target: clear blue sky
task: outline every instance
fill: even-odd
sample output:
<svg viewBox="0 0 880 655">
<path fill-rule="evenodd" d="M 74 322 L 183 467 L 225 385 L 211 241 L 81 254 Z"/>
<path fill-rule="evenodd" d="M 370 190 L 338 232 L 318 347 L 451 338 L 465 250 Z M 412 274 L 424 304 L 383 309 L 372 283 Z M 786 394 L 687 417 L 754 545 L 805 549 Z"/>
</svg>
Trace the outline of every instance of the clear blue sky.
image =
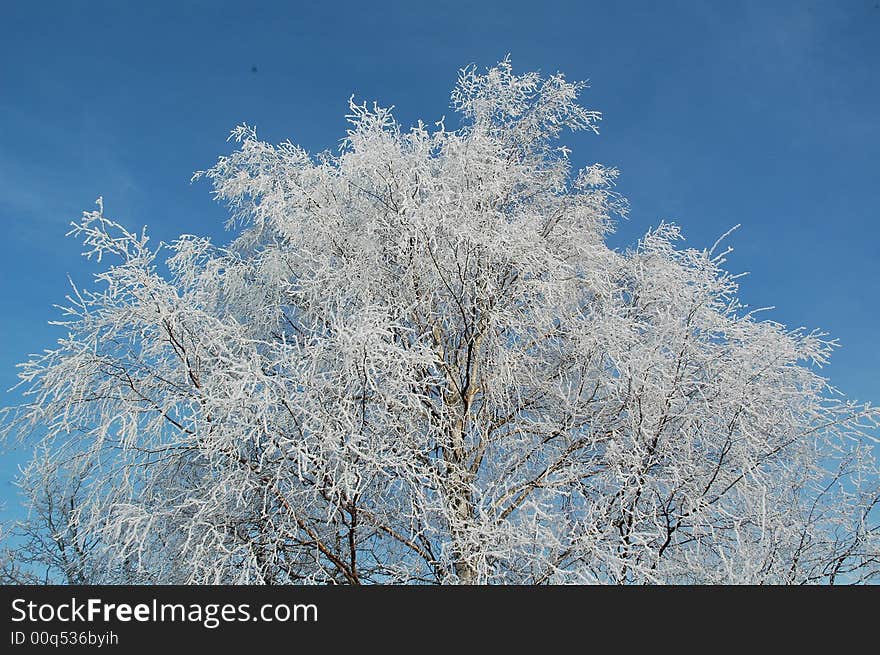
<svg viewBox="0 0 880 655">
<path fill-rule="evenodd" d="M 78 243 L 64 237 L 67 224 L 103 194 L 107 214 L 134 228 L 147 224 L 157 241 L 185 233 L 223 235 L 224 210 L 212 201 L 206 183 L 189 184 L 190 175 L 230 149 L 225 136 L 237 124 L 246 121 L 272 142 L 288 138 L 314 151 L 335 146 L 344 132 L 348 96 L 395 105 L 403 123 L 449 115 L 448 96 L 459 67 L 471 63 L 488 66 L 510 53 L 516 70 L 562 71 L 571 79 L 590 79 L 584 103 L 605 113 L 601 136 L 577 135 L 568 139 L 576 165 L 598 161 L 621 168 L 620 190 L 631 199 L 631 217 L 613 240 L 623 246 L 663 218 L 681 223 L 691 245 L 703 247 L 738 222 L 729 269 L 752 272 L 743 284 L 743 299 L 753 306 L 776 305 L 769 317 L 789 325 L 827 329 L 843 343 L 827 373 L 851 397 L 880 403 L 880 329 L 880 7 L 876 0 L 594 2 L 590 1 L 378 2 L 79 2 L 4 2 L 0 8 L 0 241 L 0 388 L 15 384 L 15 363 L 53 344 L 59 333 L 46 324 L 67 291 L 65 273 L 85 282 L 93 267 L 80 259 Z M 0 499 L 12 497 L 9 480 L 21 455 L 11 454 L 0 461 Z M 17 402 L 16 394 L 4 394 L 0 406 Z"/>
</svg>

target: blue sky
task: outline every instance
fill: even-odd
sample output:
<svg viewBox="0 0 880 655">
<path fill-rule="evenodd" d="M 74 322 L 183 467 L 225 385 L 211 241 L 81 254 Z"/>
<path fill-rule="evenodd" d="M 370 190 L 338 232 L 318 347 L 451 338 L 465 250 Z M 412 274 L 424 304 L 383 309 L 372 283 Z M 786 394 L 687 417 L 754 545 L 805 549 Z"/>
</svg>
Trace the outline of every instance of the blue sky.
<svg viewBox="0 0 880 655">
<path fill-rule="evenodd" d="M 449 116 L 448 96 L 459 68 L 472 62 L 487 67 L 510 53 L 516 70 L 562 71 L 570 78 L 591 81 L 583 103 L 605 113 L 600 135 L 566 136 L 576 165 L 599 161 L 622 169 L 618 189 L 631 200 L 631 216 L 614 237 L 614 246 L 625 246 L 662 219 L 682 224 L 689 245 L 705 247 L 738 222 L 729 269 L 752 274 L 742 282 L 742 299 L 753 306 L 776 305 L 769 317 L 791 326 L 821 327 L 840 339 L 842 346 L 825 372 L 850 397 L 880 403 L 880 328 L 880 4 L 875 0 L 593 2 L 589 1 L 386 2 L 79 2 L 6 2 L 0 8 L 0 268 L 0 385 L 4 390 L 16 383 L 14 364 L 52 344 L 60 333 L 46 324 L 67 291 L 65 274 L 84 282 L 95 268 L 80 258 L 78 243 L 64 237 L 67 224 L 103 194 L 107 214 L 134 228 L 147 224 L 156 241 L 187 233 L 223 236 L 224 210 L 212 201 L 207 184 L 189 182 L 192 171 L 205 168 L 230 148 L 225 136 L 237 123 L 248 122 L 270 141 L 289 139 L 313 151 L 336 146 L 344 131 L 348 96 L 394 105 L 403 124 Z M 13 496 L 9 481 L 22 454 L 11 453 L 0 462 L 0 499 Z M 16 403 L 16 394 L 5 394 L 0 406 Z"/>
</svg>

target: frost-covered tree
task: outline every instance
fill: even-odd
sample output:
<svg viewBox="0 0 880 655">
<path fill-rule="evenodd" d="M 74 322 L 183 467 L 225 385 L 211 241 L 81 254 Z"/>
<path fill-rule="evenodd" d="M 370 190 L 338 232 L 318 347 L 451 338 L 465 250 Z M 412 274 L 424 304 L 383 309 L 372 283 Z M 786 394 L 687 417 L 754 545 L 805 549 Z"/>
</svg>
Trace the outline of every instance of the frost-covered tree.
<svg viewBox="0 0 880 655">
<path fill-rule="evenodd" d="M 340 150 L 311 155 L 289 142 L 270 146 L 245 125 L 232 132 L 240 147 L 203 173 L 230 208 L 233 237 L 225 248 L 191 235 L 151 250 L 145 233 L 132 233 L 97 209 L 73 225 L 90 258 L 113 260 L 89 290 L 74 288 L 59 324 L 67 331 L 56 347 L 22 365 L 27 401 L 7 416 L 7 436 L 37 439 L 40 455 L 22 480 L 38 523 L 50 497 L 73 499 L 49 540 L 27 552 L 65 548 L 76 556 L 55 566 L 96 580 L 203 583 L 780 583 L 867 581 L 878 574 L 878 473 L 869 438 L 880 412 L 845 401 L 817 371 L 835 345 L 822 335 L 758 319 L 737 300 L 737 279 L 722 268 L 728 250 L 678 248 L 679 229 L 662 223 L 627 253 L 609 249 L 604 240 L 627 204 L 613 189 L 617 171 L 597 164 L 574 173 L 557 139 L 564 128 L 595 130 L 600 115 L 577 104 L 580 87 L 561 76 L 515 75 L 506 60 L 484 73 L 464 68 L 451 97 L 462 123 L 453 130 L 440 123 L 403 129 L 386 108 L 350 103 L 350 128 Z"/>
</svg>

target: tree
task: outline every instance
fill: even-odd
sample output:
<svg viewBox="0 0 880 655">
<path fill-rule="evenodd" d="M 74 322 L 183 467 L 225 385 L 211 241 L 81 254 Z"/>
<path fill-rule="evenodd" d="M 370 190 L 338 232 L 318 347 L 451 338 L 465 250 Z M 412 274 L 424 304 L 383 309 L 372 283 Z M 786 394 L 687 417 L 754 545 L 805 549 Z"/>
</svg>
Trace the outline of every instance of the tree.
<svg viewBox="0 0 880 655">
<path fill-rule="evenodd" d="M 9 411 L 7 436 L 37 434 L 43 457 L 27 471 L 25 489 L 76 491 L 64 528 L 119 580 L 202 583 L 782 583 L 867 581 L 878 576 L 878 476 L 869 433 L 880 421 L 878 410 L 843 400 L 817 371 L 836 344 L 823 335 L 759 319 L 737 300 L 737 279 L 722 268 L 729 249 L 678 249 L 679 228 L 663 222 L 628 252 L 612 251 L 604 241 L 627 202 L 613 189 L 617 171 L 597 164 L 572 173 L 566 148 L 554 145 L 563 128 L 595 130 L 601 115 L 576 103 L 581 86 L 561 76 L 515 75 L 507 59 L 481 75 L 473 66 L 462 70 L 451 98 L 462 125 L 401 128 L 388 109 L 350 102 L 350 128 L 340 150 L 312 156 L 290 142 L 270 146 L 244 125 L 231 134 L 241 146 L 199 176 L 211 180 L 217 198 L 229 204 L 234 237 L 226 248 L 191 235 L 151 250 L 145 232 L 133 233 L 104 216 L 102 203 L 72 227 L 92 257 L 116 262 L 96 275 L 97 291 L 74 288 L 60 324 L 68 331 L 55 348 L 22 365 L 28 403 Z"/>
</svg>

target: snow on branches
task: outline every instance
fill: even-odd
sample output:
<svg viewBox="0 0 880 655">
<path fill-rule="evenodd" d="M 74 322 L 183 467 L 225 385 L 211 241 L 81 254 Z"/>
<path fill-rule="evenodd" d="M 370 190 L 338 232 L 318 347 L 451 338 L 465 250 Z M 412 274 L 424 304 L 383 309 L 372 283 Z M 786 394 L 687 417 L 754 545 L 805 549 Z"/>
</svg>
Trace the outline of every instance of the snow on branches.
<svg viewBox="0 0 880 655">
<path fill-rule="evenodd" d="M 627 253 L 609 249 L 604 240 L 627 204 L 613 186 L 618 171 L 597 164 L 573 173 L 566 149 L 553 146 L 564 128 L 596 130 L 600 115 L 577 104 L 579 86 L 561 76 L 515 75 L 506 59 L 485 73 L 464 68 L 451 98 L 463 125 L 402 128 L 388 109 L 350 102 L 350 129 L 339 151 L 314 157 L 292 143 L 267 144 L 247 125 L 232 132 L 238 148 L 196 176 L 211 180 L 216 197 L 230 206 L 233 239 L 224 249 L 191 235 L 150 251 L 145 234 L 132 234 L 99 212 L 87 213 L 71 230 L 98 259 L 115 259 L 96 279 L 97 290 L 73 292 L 60 323 L 68 333 L 56 347 L 22 365 L 29 403 L 10 411 L 7 435 L 39 434 L 39 454 L 22 483 L 33 507 L 45 509 L 50 488 L 72 509 L 56 519 L 74 563 L 53 566 L 97 582 L 274 583 L 778 583 L 865 581 L 878 574 L 877 471 L 867 436 L 879 412 L 841 399 L 816 371 L 835 345 L 823 335 L 759 320 L 737 300 L 736 277 L 723 270 L 724 252 L 678 248 L 679 228 L 662 223 Z M 162 255 L 168 260 L 165 274 L 153 263 Z"/>
</svg>

